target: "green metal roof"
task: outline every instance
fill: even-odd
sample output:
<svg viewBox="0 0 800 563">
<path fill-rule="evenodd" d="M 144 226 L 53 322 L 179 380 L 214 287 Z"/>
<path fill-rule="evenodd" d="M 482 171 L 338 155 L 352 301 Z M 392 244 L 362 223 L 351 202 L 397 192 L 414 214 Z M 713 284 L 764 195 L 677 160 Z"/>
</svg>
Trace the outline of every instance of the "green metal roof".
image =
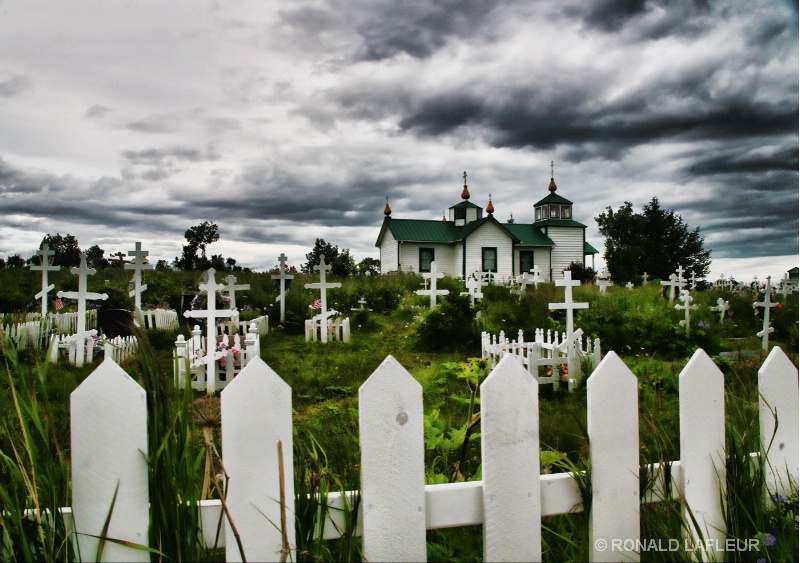
<svg viewBox="0 0 800 563">
<path fill-rule="evenodd" d="M 461 202 L 450 207 L 450 209 L 457 208 L 473 208 L 482 209 L 481 207 L 471 202 L 465 200 Z"/>
<path fill-rule="evenodd" d="M 551 193 L 542 199 L 538 202 L 534 204 L 534 207 L 547 204 L 567 204 L 571 205 L 573 203 L 565 198 L 554 193 Z"/>
<path fill-rule="evenodd" d="M 537 227 L 573 227 L 586 228 L 586 225 L 573 220 L 563 219 L 546 219 L 544 220 L 537 221 L 533 224 Z"/>
<path fill-rule="evenodd" d="M 530 224 L 518 223 L 506 223 L 501 225 L 516 238 L 519 240 L 519 244 L 531 246 L 555 246 L 554 242 L 543 234 L 538 227 Z"/>
<path fill-rule="evenodd" d="M 456 227 L 453 222 L 436 220 L 392 219 L 385 221 L 394 238 L 399 241 L 451 242 L 457 240 L 462 229 L 461 227 Z"/>
<path fill-rule="evenodd" d="M 592 246 L 592 245 L 587 242 L 584 242 L 584 253 L 585 255 L 592 254 L 599 254 L 599 251 Z"/>
</svg>

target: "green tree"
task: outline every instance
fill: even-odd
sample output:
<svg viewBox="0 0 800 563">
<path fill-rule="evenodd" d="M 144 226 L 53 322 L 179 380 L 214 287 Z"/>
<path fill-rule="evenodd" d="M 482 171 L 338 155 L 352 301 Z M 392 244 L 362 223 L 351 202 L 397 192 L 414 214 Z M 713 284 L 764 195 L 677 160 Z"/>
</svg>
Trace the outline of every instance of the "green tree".
<svg viewBox="0 0 800 563">
<path fill-rule="evenodd" d="M 110 264 L 109 260 L 104 257 L 105 251 L 96 244 L 86 250 L 87 263 L 90 267 L 99 269 L 108 268 Z"/>
<path fill-rule="evenodd" d="M 326 264 L 331 265 L 339 254 L 339 250 L 338 247 L 326 242 L 325 239 L 317 238 L 314 246 L 311 252 L 306 254 L 306 263 L 301 266 L 301 272 L 306 273 L 314 273 L 314 267 L 320 263 L 320 258 L 324 255 Z"/>
<path fill-rule="evenodd" d="M 9 268 L 21 268 L 25 266 L 25 261 L 19 254 L 15 254 L 6 258 L 5 266 Z"/>
<path fill-rule="evenodd" d="M 698 278 L 704 277 L 710 271 L 710 252 L 703 249 L 703 240 L 698 227 L 691 231 L 679 214 L 662 208 L 655 196 L 643 209 L 641 214 L 634 212 L 631 202 L 626 202 L 615 212 L 610 206 L 596 218 L 600 232 L 606 237 L 604 258 L 614 282 L 621 283 L 639 280 L 643 272 L 647 272 L 649 277 L 666 279 L 682 265 L 686 278 L 693 274 Z"/>
<path fill-rule="evenodd" d="M 371 257 L 367 257 L 360 261 L 357 267 L 358 269 L 358 274 L 363 276 L 364 275 L 375 276 L 380 274 L 380 260 Z"/>
<path fill-rule="evenodd" d="M 331 274 L 335 276 L 341 276 L 343 277 L 356 275 L 357 269 L 354 258 L 351 255 L 349 249 L 343 249 L 334 260 L 332 264 Z"/>
<path fill-rule="evenodd" d="M 189 247 L 200 250 L 202 259 L 206 259 L 206 246 L 219 240 L 218 225 L 205 220 L 203 223 L 189 228 L 184 235 L 188 243 Z"/>
<path fill-rule="evenodd" d="M 47 234 L 41 241 L 40 246 L 46 243 L 51 251 L 56 252 L 53 261 L 53 265 L 65 267 L 76 267 L 80 265 L 80 258 L 81 250 L 79 247 L 77 239 L 72 235 L 68 234 L 63 236 L 58 233 L 54 235 Z M 39 257 L 35 255 L 29 259 L 39 264 Z"/>
</svg>

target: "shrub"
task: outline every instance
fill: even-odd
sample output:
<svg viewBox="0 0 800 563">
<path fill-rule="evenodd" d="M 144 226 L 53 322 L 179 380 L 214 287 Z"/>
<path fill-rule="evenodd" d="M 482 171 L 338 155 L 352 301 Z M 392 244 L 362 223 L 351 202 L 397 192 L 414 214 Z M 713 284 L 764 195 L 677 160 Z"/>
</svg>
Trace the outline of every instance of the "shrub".
<svg viewBox="0 0 800 563">
<path fill-rule="evenodd" d="M 427 315 L 418 328 L 417 333 L 417 345 L 424 350 L 453 350 L 473 347 L 478 340 L 479 336 L 475 322 L 475 311 L 471 308 L 470 299 L 452 292 L 444 298 L 436 308 Z"/>
</svg>

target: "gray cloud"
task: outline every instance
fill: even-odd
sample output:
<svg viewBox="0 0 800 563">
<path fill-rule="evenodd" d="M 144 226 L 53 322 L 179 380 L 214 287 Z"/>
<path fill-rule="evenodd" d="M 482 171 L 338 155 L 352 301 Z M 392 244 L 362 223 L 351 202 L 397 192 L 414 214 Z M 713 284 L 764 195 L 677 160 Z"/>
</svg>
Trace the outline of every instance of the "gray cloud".
<svg viewBox="0 0 800 563">
<path fill-rule="evenodd" d="M 17 96 L 21 94 L 32 87 L 31 80 L 26 76 L 18 74 L 0 73 L 0 97 L 10 97 Z"/>
</svg>

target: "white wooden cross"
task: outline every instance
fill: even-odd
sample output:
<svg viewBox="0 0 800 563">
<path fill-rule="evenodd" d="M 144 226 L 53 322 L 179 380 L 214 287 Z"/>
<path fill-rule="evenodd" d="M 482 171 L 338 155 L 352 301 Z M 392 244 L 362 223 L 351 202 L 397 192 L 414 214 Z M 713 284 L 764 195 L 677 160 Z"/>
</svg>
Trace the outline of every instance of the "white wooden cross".
<svg viewBox="0 0 800 563">
<path fill-rule="evenodd" d="M 730 308 L 729 302 L 725 300 L 720 297 L 717 301 L 717 306 L 708 308 L 712 311 L 720 311 L 720 323 L 724 323 L 724 315 Z"/>
<path fill-rule="evenodd" d="M 216 309 L 216 292 L 221 290 L 225 287 L 215 281 L 215 269 L 211 268 L 207 271 L 207 281 L 198 285 L 199 289 L 207 294 L 207 305 L 205 310 L 188 310 L 183 313 L 186 318 L 206 319 L 206 353 L 204 359 L 206 363 L 206 389 L 208 394 L 213 394 L 216 390 L 216 372 L 215 368 L 216 356 L 216 319 L 221 318 L 227 318 L 238 316 L 238 311 L 228 309 L 222 310 Z"/>
<path fill-rule="evenodd" d="M 468 295 L 471 299 L 471 304 L 474 308 L 475 299 L 479 299 L 483 298 L 483 294 L 480 289 L 481 289 L 481 284 L 478 280 L 471 276 L 465 283 L 467 290 L 466 292 L 461 292 L 460 295 Z"/>
<path fill-rule="evenodd" d="M 430 288 L 423 290 L 417 290 L 416 294 L 424 296 L 429 294 L 430 298 L 430 308 L 434 309 L 436 305 L 436 295 L 445 295 L 449 294 L 449 290 L 437 290 L 437 279 L 440 279 L 444 277 L 444 273 L 438 273 L 435 260 L 430 264 L 431 270 L 429 273 L 422 273 L 423 278 L 430 280 Z"/>
<path fill-rule="evenodd" d="M 680 291 L 683 287 L 683 281 L 680 281 L 678 277 L 674 273 L 670 275 L 669 281 L 660 281 L 661 285 L 669 287 L 669 301 L 671 302 L 674 300 L 676 291 L 675 290 Z"/>
<path fill-rule="evenodd" d="M 87 266 L 87 258 L 85 254 L 80 254 L 81 259 L 80 266 L 71 268 L 70 272 L 78 276 L 79 283 L 77 292 L 67 292 L 59 291 L 56 295 L 60 298 L 65 298 L 76 299 L 78 305 L 76 334 L 71 338 L 74 338 L 77 346 L 76 353 L 76 367 L 82 367 L 84 363 L 85 353 L 85 339 L 92 333 L 86 330 L 86 300 L 106 300 L 109 295 L 88 292 L 87 276 L 96 274 L 96 270 Z"/>
<path fill-rule="evenodd" d="M 626 285 L 626 288 L 630 290 L 633 290 L 634 288 L 634 283 L 629 281 Z"/>
<path fill-rule="evenodd" d="M 695 288 L 696 290 L 697 282 L 696 274 L 693 272 L 691 275 L 690 279 L 691 283 L 690 289 L 694 290 Z"/>
<path fill-rule="evenodd" d="M 679 300 L 683 302 L 683 305 L 677 304 L 675 306 L 676 310 L 685 310 L 685 319 L 678 324 L 685 326 L 686 332 L 688 334 L 690 330 L 690 325 L 691 319 L 690 310 L 697 309 L 697 305 L 691 305 L 693 298 L 690 294 L 689 290 L 683 289 L 680 294 Z"/>
<path fill-rule="evenodd" d="M 565 287 L 565 299 L 564 303 L 549 303 L 548 307 L 551 309 L 565 309 L 567 318 L 566 323 L 566 338 L 571 341 L 573 337 L 573 311 L 577 309 L 585 309 L 589 308 L 589 303 L 577 303 L 572 301 L 572 288 L 580 286 L 580 280 L 572 280 L 572 271 L 565 270 L 563 279 L 555 281 L 555 285 Z"/>
<path fill-rule="evenodd" d="M 41 314 L 43 320 L 47 315 L 47 294 L 54 289 L 54 285 L 48 283 L 48 271 L 58 271 L 62 267 L 51 265 L 50 258 L 55 256 L 55 252 L 50 250 L 48 244 L 44 243 L 41 249 L 35 254 L 41 256 L 41 266 L 30 265 L 30 270 L 35 271 L 42 271 L 42 290 L 34 296 L 41 299 Z"/>
<path fill-rule="evenodd" d="M 244 284 L 236 285 L 237 278 L 232 275 L 228 275 L 225 279 L 225 284 L 223 289 L 228 295 L 230 299 L 229 309 L 237 309 L 236 302 L 236 291 L 241 291 L 250 290 L 250 284 Z"/>
<path fill-rule="evenodd" d="M 287 274 L 288 271 L 285 266 L 287 258 L 283 252 L 278 258 L 279 262 L 279 274 L 273 275 L 272 279 L 280 280 L 279 295 L 275 300 L 280 302 L 280 321 L 284 323 L 285 317 L 285 303 L 286 281 L 294 279 L 294 275 Z"/>
<path fill-rule="evenodd" d="M 330 283 L 326 282 L 327 272 L 331 270 L 332 266 L 326 264 L 324 254 L 320 258 L 320 265 L 314 266 L 314 270 L 320 272 L 320 281 L 317 283 L 304 284 L 306 289 L 319 289 L 321 296 L 320 300 L 321 306 L 320 313 L 322 321 L 325 325 L 321 330 L 321 342 L 328 342 L 327 317 L 327 289 L 340 288 L 342 283 Z"/>
<path fill-rule="evenodd" d="M 135 250 L 128 251 L 128 255 L 133 257 L 130 263 L 124 263 L 124 269 L 129 270 L 134 270 L 134 288 L 129 292 L 129 296 L 134 297 L 134 302 L 136 311 L 141 311 L 141 293 L 147 289 L 147 285 L 142 285 L 142 277 L 141 275 L 143 270 L 152 270 L 154 266 L 145 262 L 145 258 L 150 252 L 141 250 L 141 242 L 135 242 Z"/>
<path fill-rule="evenodd" d="M 357 308 L 351 308 L 352 311 L 358 311 L 362 310 L 371 311 L 373 310 L 367 307 L 366 308 L 367 302 L 365 296 L 361 296 L 359 300 L 358 299 L 359 307 Z"/>
<path fill-rule="evenodd" d="M 643 285 L 646 285 L 648 280 L 648 276 L 647 272 L 644 272 L 642 277 L 643 279 Z"/>
<path fill-rule="evenodd" d="M 601 294 L 605 295 L 608 287 L 609 287 L 613 286 L 613 282 L 607 279 L 599 278 L 597 282 L 597 286 L 599 287 L 600 291 Z"/>
<path fill-rule="evenodd" d="M 769 333 L 774 332 L 774 328 L 770 326 L 770 308 L 776 307 L 777 304 L 771 302 L 771 295 L 772 291 L 771 284 L 771 278 L 768 275 L 765 290 L 765 297 L 763 302 L 756 302 L 752 305 L 755 307 L 764 307 L 764 318 L 762 331 L 758 332 L 756 335 L 762 337 L 762 350 L 768 351 Z"/>
<path fill-rule="evenodd" d="M 481 285 L 483 286 L 487 286 L 494 282 L 495 276 L 496 275 L 492 272 L 486 271 L 488 272 L 482 272 L 481 275 Z"/>
<path fill-rule="evenodd" d="M 784 278 L 781 281 L 779 289 L 776 290 L 776 293 L 785 297 L 792 293 L 793 289 L 792 285 L 789 279 L 789 275 L 788 272 L 784 274 Z"/>
</svg>

